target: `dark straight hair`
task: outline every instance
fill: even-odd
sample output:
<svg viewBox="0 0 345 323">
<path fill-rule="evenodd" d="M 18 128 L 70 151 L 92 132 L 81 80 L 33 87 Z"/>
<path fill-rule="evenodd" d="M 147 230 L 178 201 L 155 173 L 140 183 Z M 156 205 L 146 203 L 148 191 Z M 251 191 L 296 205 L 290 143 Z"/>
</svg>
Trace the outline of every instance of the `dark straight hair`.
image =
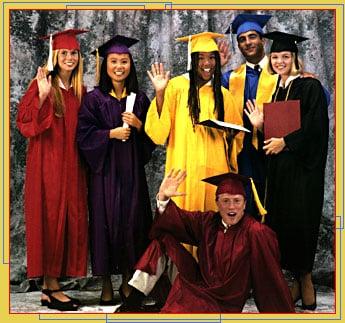
<svg viewBox="0 0 345 323">
<path fill-rule="evenodd" d="M 199 122 L 200 106 L 198 79 L 198 75 L 197 73 L 199 58 L 199 52 L 191 53 L 191 70 L 189 70 L 190 85 L 189 89 L 188 98 L 188 104 L 189 112 L 193 125 Z M 221 89 L 221 73 L 220 56 L 218 51 L 211 52 L 215 55 L 216 64 L 215 67 L 215 71 L 213 77 L 213 81 L 212 83 L 215 102 L 214 111 L 216 114 L 218 120 L 224 121 L 224 104 L 223 95 Z"/>
<path fill-rule="evenodd" d="M 138 91 L 138 83 L 135 65 L 131 55 L 129 52 L 130 64 L 130 72 L 128 76 L 125 80 L 125 84 L 126 90 L 128 94 L 131 92 L 137 93 Z M 100 76 L 99 87 L 100 89 L 103 93 L 108 94 L 113 88 L 112 82 L 111 79 L 107 73 L 107 55 L 103 60 L 101 67 Z"/>
</svg>

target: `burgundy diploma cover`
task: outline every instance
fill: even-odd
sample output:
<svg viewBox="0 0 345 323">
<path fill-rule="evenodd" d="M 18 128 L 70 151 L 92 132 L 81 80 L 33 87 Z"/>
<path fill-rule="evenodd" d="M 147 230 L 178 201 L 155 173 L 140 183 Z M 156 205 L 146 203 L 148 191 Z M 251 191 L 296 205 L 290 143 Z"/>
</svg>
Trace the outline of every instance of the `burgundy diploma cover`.
<svg viewBox="0 0 345 323">
<path fill-rule="evenodd" d="M 273 137 L 280 138 L 296 130 L 300 129 L 301 125 L 300 116 L 300 100 L 289 100 L 285 101 L 281 101 L 263 104 L 264 116 L 264 134 L 265 140 L 269 139 Z"/>
</svg>

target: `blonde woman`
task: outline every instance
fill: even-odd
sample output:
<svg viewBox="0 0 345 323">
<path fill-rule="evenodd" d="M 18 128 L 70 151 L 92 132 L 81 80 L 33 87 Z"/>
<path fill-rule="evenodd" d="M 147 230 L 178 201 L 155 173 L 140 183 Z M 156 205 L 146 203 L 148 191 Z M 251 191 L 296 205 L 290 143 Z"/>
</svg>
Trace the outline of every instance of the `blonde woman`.
<svg viewBox="0 0 345 323">
<path fill-rule="evenodd" d="M 295 303 L 302 298 L 302 308 L 306 310 L 315 310 L 317 306 L 316 293 L 312 280 L 312 272 L 316 250 L 323 204 L 325 167 L 327 155 L 329 124 L 325 91 L 318 79 L 307 77 L 301 77 L 302 66 L 298 56 L 298 49 L 296 44 L 303 41 L 307 38 L 276 31 L 263 36 L 273 40 L 270 51 L 269 70 L 272 74 L 278 74 L 279 78 L 278 85 L 272 97 L 272 102 L 299 100 L 301 125 L 299 129 L 279 138 L 268 138 L 265 142 L 263 148 L 267 156 L 267 194 L 266 207 L 268 212 L 267 223 L 277 234 L 281 255 L 281 264 L 283 268 L 291 271 L 295 278 L 291 288 L 292 299 Z M 248 102 L 246 113 L 258 128 L 266 127 L 255 104 Z"/>
<path fill-rule="evenodd" d="M 76 277 L 86 275 L 88 238 L 87 233 L 87 220 L 86 179 L 84 170 L 79 159 L 75 136 L 79 109 L 82 97 L 85 90 L 82 84 L 82 60 L 80 52 L 80 46 L 76 38 L 77 34 L 84 32 L 79 30 L 67 30 L 50 36 L 51 51 L 46 66 L 38 68 L 36 77 L 30 84 L 18 107 L 17 126 L 22 135 L 29 139 L 26 164 L 25 193 L 25 211 L 27 254 L 27 278 L 43 277 L 43 287 L 40 305 L 63 311 L 77 310 L 80 302 L 67 296 L 60 288 L 58 278 L 63 276 Z"/>
</svg>

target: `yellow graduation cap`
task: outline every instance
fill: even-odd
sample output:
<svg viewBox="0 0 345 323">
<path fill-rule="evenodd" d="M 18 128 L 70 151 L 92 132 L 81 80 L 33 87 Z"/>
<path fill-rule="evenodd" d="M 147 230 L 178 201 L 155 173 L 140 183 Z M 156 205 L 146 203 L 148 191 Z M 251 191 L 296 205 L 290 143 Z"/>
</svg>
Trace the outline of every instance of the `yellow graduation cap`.
<svg viewBox="0 0 345 323">
<path fill-rule="evenodd" d="M 211 32 L 202 32 L 204 33 L 200 33 L 192 35 L 177 38 L 176 41 L 181 41 L 188 42 L 188 65 L 187 70 L 190 70 L 191 66 L 191 53 L 198 52 L 208 52 L 219 51 L 218 46 L 215 40 L 217 38 L 221 38 L 226 37 L 222 34 Z"/>
</svg>

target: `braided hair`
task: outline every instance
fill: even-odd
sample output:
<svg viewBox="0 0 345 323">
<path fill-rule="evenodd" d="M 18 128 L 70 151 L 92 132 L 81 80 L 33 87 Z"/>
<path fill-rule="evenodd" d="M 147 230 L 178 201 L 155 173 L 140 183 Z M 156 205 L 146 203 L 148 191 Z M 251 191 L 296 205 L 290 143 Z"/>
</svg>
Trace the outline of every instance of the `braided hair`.
<svg viewBox="0 0 345 323">
<path fill-rule="evenodd" d="M 199 91 L 200 87 L 198 83 L 198 74 L 199 52 L 191 53 L 191 70 L 189 70 L 190 85 L 189 89 L 188 98 L 188 102 L 189 114 L 192 120 L 193 128 L 199 121 L 200 110 L 200 106 Z M 215 106 L 213 107 L 219 121 L 224 121 L 224 104 L 223 97 L 221 89 L 221 73 L 220 56 L 218 51 L 211 52 L 215 55 L 216 64 L 212 82 L 214 98 Z"/>
</svg>

